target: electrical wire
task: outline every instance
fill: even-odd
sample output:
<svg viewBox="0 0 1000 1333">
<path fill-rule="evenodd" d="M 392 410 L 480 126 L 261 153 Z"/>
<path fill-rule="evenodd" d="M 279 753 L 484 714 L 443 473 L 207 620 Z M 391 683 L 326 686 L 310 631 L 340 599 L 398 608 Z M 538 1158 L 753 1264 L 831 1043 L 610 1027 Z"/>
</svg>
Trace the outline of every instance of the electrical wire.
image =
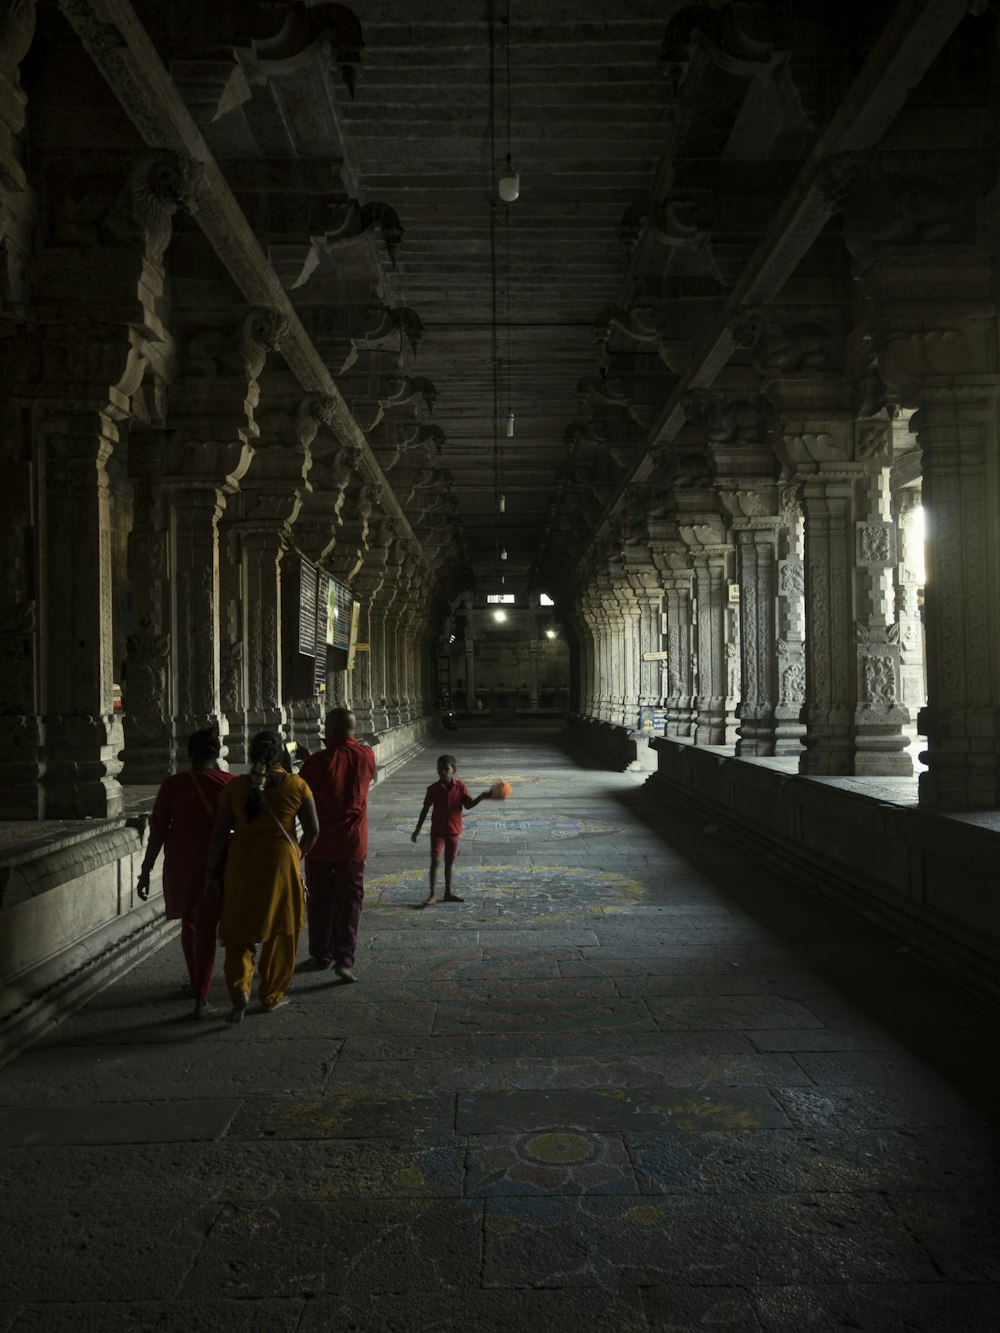
<svg viewBox="0 0 1000 1333">
<path fill-rule="evenodd" d="M 495 175 L 496 171 L 496 109 L 495 0 L 490 0 L 488 10 L 489 32 L 489 81 L 490 103 L 489 107 L 490 169 L 489 195 L 490 201 L 490 249 L 492 316 L 491 329 L 491 348 L 493 403 L 493 431 L 494 507 L 497 518 L 497 531 L 496 550 L 498 561 L 503 548 L 503 519 L 500 513 L 500 450 L 500 404 L 501 396 L 498 318 L 497 212 Z"/>
</svg>

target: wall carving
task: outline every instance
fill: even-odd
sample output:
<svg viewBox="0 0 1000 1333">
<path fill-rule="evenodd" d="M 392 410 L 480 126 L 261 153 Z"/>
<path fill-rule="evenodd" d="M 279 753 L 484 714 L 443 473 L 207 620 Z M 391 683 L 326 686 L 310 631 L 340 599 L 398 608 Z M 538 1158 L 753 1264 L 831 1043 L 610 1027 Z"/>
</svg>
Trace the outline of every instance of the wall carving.
<svg viewBox="0 0 1000 1333">
<path fill-rule="evenodd" d="M 170 633 L 157 631 L 150 617 L 143 617 L 134 632 L 127 637 L 123 688 L 125 709 L 131 717 L 161 719 L 167 711 L 167 674 L 170 652 Z"/>
<path fill-rule="evenodd" d="M 895 671 L 893 657 L 879 654 L 863 656 L 863 680 L 864 698 L 866 703 L 893 705 L 896 700 Z"/>
</svg>

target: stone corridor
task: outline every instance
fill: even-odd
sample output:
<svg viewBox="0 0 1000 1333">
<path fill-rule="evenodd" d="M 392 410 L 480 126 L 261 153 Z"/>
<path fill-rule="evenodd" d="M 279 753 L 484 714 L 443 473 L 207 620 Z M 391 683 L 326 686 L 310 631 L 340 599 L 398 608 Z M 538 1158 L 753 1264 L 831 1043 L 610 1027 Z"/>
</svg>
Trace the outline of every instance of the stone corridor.
<svg viewBox="0 0 1000 1333">
<path fill-rule="evenodd" d="M 252 1013 L 240 1027 L 189 1021 L 178 942 L 172 941 L 0 1073 L 0 1196 L 4 1201 L 1 1333 L 229 1333 L 514 1333 L 637 1333 L 641 1330 L 787 1333 L 846 1328 L 872 1333 L 995 1329 L 1000 1288 L 995 1141 L 989 1118 L 998 1072 L 996 1008 L 941 981 L 895 947 L 749 862 L 720 835 L 665 810 L 642 786 L 644 776 L 582 766 L 547 732 L 449 735 L 376 789 L 358 986 L 303 970 L 289 1008 L 270 1017 Z M 513 782 L 513 798 L 467 815 L 457 886 L 465 905 L 422 910 L 426 849 L 408 841 L 437 752 L 448 748 L 473 792 L 498 775 Z"/>
</svg>

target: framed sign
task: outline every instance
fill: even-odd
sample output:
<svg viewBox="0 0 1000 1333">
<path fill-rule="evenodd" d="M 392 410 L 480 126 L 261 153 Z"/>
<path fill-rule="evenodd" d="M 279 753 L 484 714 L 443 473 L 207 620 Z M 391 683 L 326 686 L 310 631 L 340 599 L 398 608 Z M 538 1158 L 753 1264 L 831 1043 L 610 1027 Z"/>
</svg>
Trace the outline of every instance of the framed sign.
<svg viewBox="0 0 1000 1333">
<path fill-rule="evenodd" d="M 316 655 L 317 601 L 318 580 L 316 567 L 304 559 L 300 562 L 298 652 L 311 657 Z"/>
</svg>

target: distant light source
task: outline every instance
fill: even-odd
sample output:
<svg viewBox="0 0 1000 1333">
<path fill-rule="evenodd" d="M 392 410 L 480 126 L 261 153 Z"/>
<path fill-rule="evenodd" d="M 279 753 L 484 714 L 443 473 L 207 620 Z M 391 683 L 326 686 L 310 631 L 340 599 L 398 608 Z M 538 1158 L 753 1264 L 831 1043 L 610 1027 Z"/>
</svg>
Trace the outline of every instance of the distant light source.
<svg viewBox="0 0 1000 1333">
<path fill-rule="evenodd" d="M 539 603 L 542 606 L 554 606 L 554 601 L 544 592 L 540 594 Z"/>
<path fill-rule="evenodd" d="M 500 175 L 498 181 L 498 191 L 501 201 L 508 204 L 516 201 L 519 196 L 519 175 L 512 167 L 510 153 L 506 159 L 507 165 Z"/>
<path fill-rule="evenodd" d="M 546 636 L 548 639 L 552 639 L 556 638 L 556 631 L 550 628 L 546 630 Z"/>
<path fill-rule="evenodd" d="M 506 419 L 506 438 L 513 438 L 514 432 L 515 419 L 513 410 L 511 407 L 508 411 Z"/>
<path fill-rule="evenodd" d="M 495 622 L 502 623 L 507 620 L 507 612 L 503 610 L 496 610 L 493 614 Z"/>
<path fill-rule="evenodd" d="M 501 561 L 506 561 L 508 557 L 506 548 L 502 548 L 500 552 L 500 557 Z"/>
<path fill-rule="evenodd" d="M 504 493 L 501 493 L 499 497 L 498 506 L 498 510 L 501 514 L 505 513 L 506 507 L 506 498 Z"/>
</svg>

